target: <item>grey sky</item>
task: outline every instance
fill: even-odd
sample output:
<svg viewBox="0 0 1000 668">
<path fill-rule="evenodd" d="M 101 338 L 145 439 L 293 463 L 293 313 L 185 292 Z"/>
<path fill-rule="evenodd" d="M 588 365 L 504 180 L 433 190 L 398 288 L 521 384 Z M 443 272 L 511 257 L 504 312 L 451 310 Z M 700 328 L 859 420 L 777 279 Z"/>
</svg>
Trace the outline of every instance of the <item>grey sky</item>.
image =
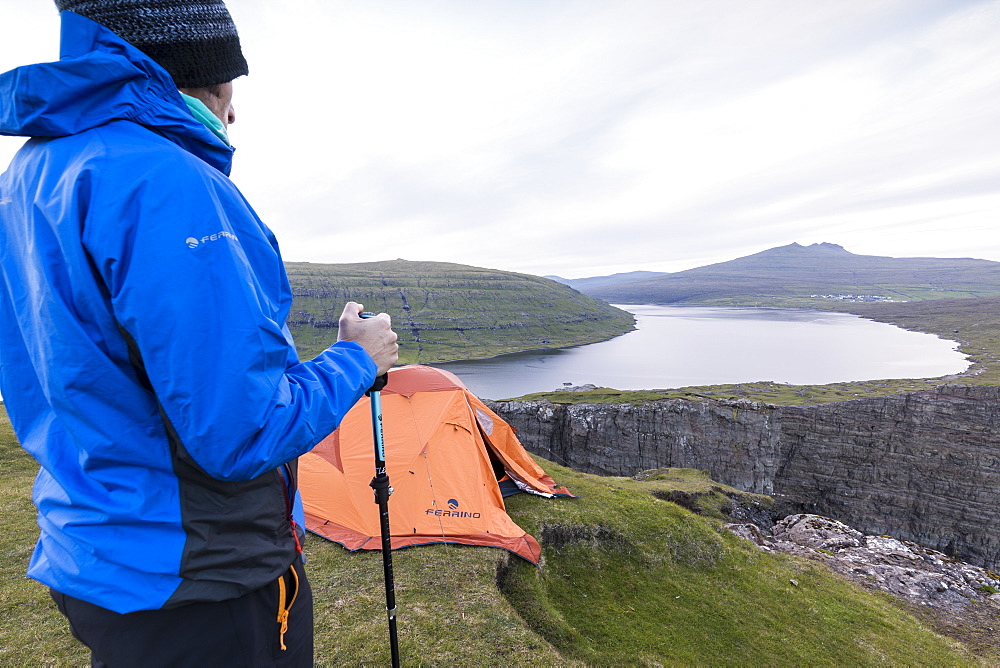
<svg viewBox="0 0 1000 668">
<path fill-rule="evenodd" d="M 238 149 L 233 178 L 278 236 L 286 259 L 345 263 L 396 258 L 445 261 L 533 273 L 577 277 L 640 269 L 672 272 L 793 242 L 836 242 L 857 253 L 902 256 L 966 256 L 1000 260 L 1000 1 L 921 0 L 751 1 L 622 1 L 230 0 L 252 74 L 236 82 L 237 121 L 230 133 Z M 0 0 L 0 69 L 57 57 L 58 22 L 50 1 Z M 0 137 L 0 162 L 5 164 L 20 142 Z"/>
</svg>

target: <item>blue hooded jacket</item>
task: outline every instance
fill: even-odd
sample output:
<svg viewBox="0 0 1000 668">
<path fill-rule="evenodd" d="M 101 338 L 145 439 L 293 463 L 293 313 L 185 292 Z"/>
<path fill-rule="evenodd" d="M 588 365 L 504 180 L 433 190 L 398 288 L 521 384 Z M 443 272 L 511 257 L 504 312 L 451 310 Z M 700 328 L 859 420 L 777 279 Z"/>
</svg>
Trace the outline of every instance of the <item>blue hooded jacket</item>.
<svg viewBox="0 0 1000 668">
<path fill-rule="evenodd" d="M 297 557 L 298 533 L 291 519 L 290 463 L 331 432 L 374 379 L 376 368 L 370 356 L 356 343 L 339 342 L 311 361 L 299 362 L 285 322 L 293 299 L 275 239 L 229 179 L 232 150 L 192 117 L 166 71 L 103 26 L 70 12 L 63 12 L 60 61 L 27 66 L 0 75 L 0 134 L 30 137 L 0 179 L 0 388 L 20 443 L 41 465 L 33 493 L 41 532 L 28 574 L 56 590 L 118 612 L 179 606 L 187 602 L 233 598 L 269 583 Z"/>
</svg>

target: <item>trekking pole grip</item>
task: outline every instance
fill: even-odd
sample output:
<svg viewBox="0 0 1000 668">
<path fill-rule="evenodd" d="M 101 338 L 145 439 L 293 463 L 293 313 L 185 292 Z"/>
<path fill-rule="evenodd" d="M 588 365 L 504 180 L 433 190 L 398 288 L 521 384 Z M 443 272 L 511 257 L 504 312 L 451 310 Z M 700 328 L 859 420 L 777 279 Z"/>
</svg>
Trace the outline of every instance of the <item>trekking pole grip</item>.
<svg viewBox="0 0 1000 668">
<path fill-rule="evenodd" d="M 372 392 L 379 392 L 386 386 L 388 379 L 388 375 L 387 373 L 377 377 L 371 387 L 365 392 L 369 397 Z M 360 318 L 365 319 L 377 317 L 375 313 L 366 311 L 359 314 Z"/>
</svg>

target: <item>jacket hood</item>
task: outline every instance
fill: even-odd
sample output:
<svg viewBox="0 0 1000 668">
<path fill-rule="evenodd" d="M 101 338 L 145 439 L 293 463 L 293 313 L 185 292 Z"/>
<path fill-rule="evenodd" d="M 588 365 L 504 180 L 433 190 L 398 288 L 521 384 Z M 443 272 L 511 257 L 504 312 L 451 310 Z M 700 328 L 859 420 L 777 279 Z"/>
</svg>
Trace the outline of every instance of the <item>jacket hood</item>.
<svg viewBox="0 0 1000 668">
<path fill-rule="evenodd" d="M 115 120 L 129 120 L 150 128 L 227 174 L 231 168 L 232 150 L 192 116 L 168 73 L 146 55 L 100 24 L 70 11 L 61 12 L 60 61 L 23 66 L 0 75 L 0 135 L 54 138 L 77 134 Z"/>
</svg>

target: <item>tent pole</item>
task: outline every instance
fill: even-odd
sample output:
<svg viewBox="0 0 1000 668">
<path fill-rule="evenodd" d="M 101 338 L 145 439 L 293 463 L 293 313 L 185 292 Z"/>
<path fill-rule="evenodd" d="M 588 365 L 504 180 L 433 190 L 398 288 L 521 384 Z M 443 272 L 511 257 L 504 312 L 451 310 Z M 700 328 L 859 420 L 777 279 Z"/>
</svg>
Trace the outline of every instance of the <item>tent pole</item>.
<svg viewBox="0 0 1000 668">
<path fill-rule="evenodd" d="M 382 423 L 383 421 L 380 396 L 380 391 L 387 385 L 388 373 L 376 378 L 372 386 L 366 393 L 370 400 L 374 440 L 375 474 L 370 484 L 375 496 L 375 501 L 379 507 L 381 540 L 386 601 L 390 640 L 391 659 L 393 668 L 398 668 L 400 664 L 396 620 L 396 609 L 388 505 L 389 497 L 393 492 L 386 469 L 385 454 Z M 366 312 L 361 314 L 362 318 L 375 316 Z"/>
</svg>

